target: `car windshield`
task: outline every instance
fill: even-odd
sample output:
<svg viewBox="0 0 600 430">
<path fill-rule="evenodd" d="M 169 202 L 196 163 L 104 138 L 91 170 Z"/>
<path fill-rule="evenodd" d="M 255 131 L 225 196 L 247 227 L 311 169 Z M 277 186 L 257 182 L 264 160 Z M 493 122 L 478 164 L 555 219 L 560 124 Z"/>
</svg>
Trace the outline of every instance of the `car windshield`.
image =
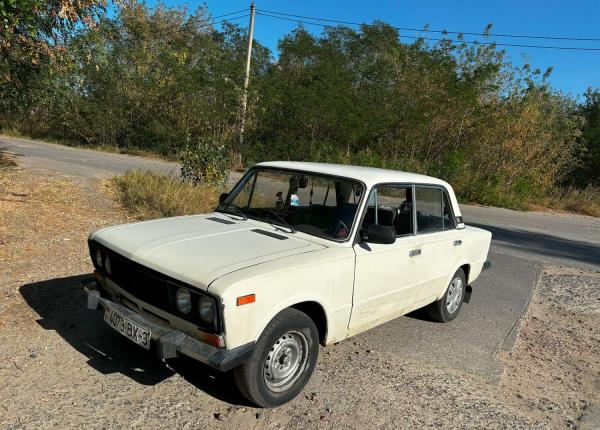
<svg viewBox="0 0 600 430">
<path fill-rule="evenodd" d="M 348 238 L 357 214 L 359 203 L 364 191 L 363 187 L 358 181 L 319 174 L 282 170 L 271 168 L 254 168 L 240 181 L 229 195 L 218 207 L 217 211 L 229 213 L 234 216 L 247 217 L 275 225 L 292 233 L 298 231 L 317 236 L 335 240 L 344 240 Z"/>
</svg>

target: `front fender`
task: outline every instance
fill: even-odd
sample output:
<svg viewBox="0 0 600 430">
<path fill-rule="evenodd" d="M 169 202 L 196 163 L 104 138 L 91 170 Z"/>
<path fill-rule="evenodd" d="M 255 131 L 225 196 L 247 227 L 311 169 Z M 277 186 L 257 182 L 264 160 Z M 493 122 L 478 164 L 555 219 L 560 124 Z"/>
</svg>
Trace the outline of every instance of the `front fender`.
<svg viewBox="0 0 600 430">
<path fill-rule="evenodd" d="M 311 296 L 305 295 L 307 296 L 299 296 L 280 303 L 278 307 L 273 309 L 271 312 L 267 313 L 256 322 L 255 338 L 255 342 L 257 340 L 270 322 L 276 315 L 285 309 L 292 307 L 305 302 L 313 302 L 318 304 L 324 310 L 326 323 L 329 324 L 330 318 L 330 311 L 324 306 L 322 297 Z M 327 333 L 329 333 L 328 327 L 325 327 Z"/>
<path fill-rule="evenodd" d="M 341 340 L 346 337 L 351 310 L 354 276 L 354 251 L 350 248 L 331 248 L 322 251 L 298 255 L 247 268 L 224 276 L 213 282 L 209 287 L 211 293 L 220 297 L 223 304 L 223 311 L 225 331 L 224 336 L 227 349 L 233 348 L 258 339 L 265 328 L 275 315 L 284 309 L 305 302 L 315 302 L 321 306 L 325 313 L 327 324 L 326 330 L 327 334 L 326 344 Z M 236 298 L 253 293 L 256 301 L 246 305 L 237 306 Z"/>
</svg>

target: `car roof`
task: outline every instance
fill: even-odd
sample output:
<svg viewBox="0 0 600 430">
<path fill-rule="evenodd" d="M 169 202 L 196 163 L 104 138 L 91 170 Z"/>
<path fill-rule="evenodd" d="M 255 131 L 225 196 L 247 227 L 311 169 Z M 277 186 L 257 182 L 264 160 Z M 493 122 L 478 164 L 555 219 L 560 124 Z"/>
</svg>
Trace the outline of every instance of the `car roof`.
<svg viewBox="0 0 600 430">
<path fill-rule="evenodd" d="M 400 183 L 441 185 L 449 189 L 452 189 L 446 182 L 434 177 L 413 173 L 401 171 L 378 168 L 359 166 L 335 164 L 307 162 L 287 161 L 271 161 L 258 163 L 255 167 L 267 167 L 303 171 L 344 177 L 361 181 L 369 188 L 380 183 Z"/>
</svg>

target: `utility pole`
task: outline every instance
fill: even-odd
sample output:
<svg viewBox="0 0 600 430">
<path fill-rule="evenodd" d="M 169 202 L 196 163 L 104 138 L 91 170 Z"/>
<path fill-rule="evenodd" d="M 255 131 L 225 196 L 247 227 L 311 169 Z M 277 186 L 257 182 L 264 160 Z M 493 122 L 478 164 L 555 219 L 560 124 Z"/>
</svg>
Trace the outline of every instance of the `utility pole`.
<svg viewBox="0 0 600 430">
<path fill-rule="evenodd" d="M 244 142 L 244 134 L 246 115 L 247 108 L 248 90 L 249 81 L 253 39 L 254 26 L 255 10 L 256 10 L 254 1 L 252 1 L 250 8 L 249 29 L 245 71 L 245 75 L 243 88 L 240 133 L 240 147 Z"/>
</svg>

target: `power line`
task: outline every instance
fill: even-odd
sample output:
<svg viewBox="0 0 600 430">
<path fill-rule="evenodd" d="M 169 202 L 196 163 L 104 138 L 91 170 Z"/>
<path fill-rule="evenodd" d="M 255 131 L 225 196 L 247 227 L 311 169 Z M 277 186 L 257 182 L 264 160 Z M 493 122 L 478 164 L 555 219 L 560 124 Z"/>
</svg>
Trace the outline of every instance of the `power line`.
<svg viewBox="0 0 600 430">
<path fill-rule="evenodd" d="M 479 45 L 513 47 L 560 50 L 577 51 L 600 51 L 600 48 L 576 47 L 569 47 L 546 45 L 538 45 L 518 44 L 494 42 L 457 40 L 446 38 L 437 38 L 413 36 L 408 36 L 402 35 L 401 37 L 417 40 L 421 39 L 433 41 L 440 41 L 456 43 L 461 43 Z M 324 27 L 332 27 L 326 24 L 279 16 L 257 11 L 258 15 L 305 24 L 314 25 Z M 360 25 L 373 26 L 373 24 L 369 24 L 355 23 L 339 21 L 339 24 L 353 25 L 360 26 Z M 399 27 L 390 26 L 391 28 L 400 29 Z M 326 20 L 329 22 L 334 22 L 334 20 Z"/>
<path fill-rule="evenodd" d="M 239 13 L 246 12 L 247 14 L 247 9 L 243 9 L 237 11 L 224 14 L 217 16 L 211 17 L 210 20 L 212 20 L 222 18 L 227 16 L 234 15 Z M 232 18 L 235 19 L 237 18 Z"/>
<path fill-rule="evenodd" d="M 487 33 L 465 32 L 442 30 L 436 30 L 405 27 L 391 27 L 404 31 L 413 31 L 418 32 L 422 31 L 427 32 L 443 34 L 460 34 L 464 35 L 481 36 L 517 38 L 539 39 L 552 40 L 585 41 L 600 41 L 600 38 L 590 38 L 566 36 L 529 35 L 513 34 Z M 287 13 L 264 10 L 261 9 L 260 11 L 271 14 L 319 21 L 358 26 L 363 25 L 372 26 L 373 24 L 360 23 L 356 22 L 337 20 L 298 15 L 291 14 Z"/>
<path fill-rule="evenodd" d="M 163 29 L 162 32 L 167 33 L 171 35 L 181 34 L 188 29 L 190 24 L 197 24 L 199 28 L 204 28 L 227 22 L 230 22 L 247 17 L 251 14 L 247 13 L 242 15 L 225 19 L 218 21 L 212 21 L 215 19 L 224 16 L 231 15 L 235 13 L 230 13 L 213 18 L 205 19 L 190 19 L 182 24 L 180 27 L 167 30 Z"/>
<path fill-rule="evenodd" d="M 230 21 L 231 20 L 236 20 L 248 16 L 249 14 L 246 9 L 236 11 L 208 18 L 190 18 L 182 25 L 186 25 L 189 23 L 206 23 L 212 25 Z M 243 12 L 246 14 L 240 16 L 231 18 L 216 22 L 210 22 L 212 21 L 229 16 L 241 13 Z"/>
<path fill-rule="evenodd" d="M 230 22 L 236 20 L 247 17 L 251 14 L 247 13 L 246 13 L 245 14 L 238 16 L 214 22 L 208 22 L 209 21 L 219 18 L 219 17 L 212 18 L 209 20 L 204 20 L 207 21 L 205 25 L 201 25 L 202 27 L 212 25 L 214 25 L 212 26 L 226 22 Z M 199 23 L 203 21 L 198 21 L 195 23 Z M 220 15 L 222 16 L 220 17 L 225 16 L 225 15 Z M 190 20 L 194 22 L 196 21 L 192 20 Z M 231 15 L 232 14 L 228 14 L 226 15 Z M 240 12 L 235 12 L 238 13 Z"/>
</svg>

